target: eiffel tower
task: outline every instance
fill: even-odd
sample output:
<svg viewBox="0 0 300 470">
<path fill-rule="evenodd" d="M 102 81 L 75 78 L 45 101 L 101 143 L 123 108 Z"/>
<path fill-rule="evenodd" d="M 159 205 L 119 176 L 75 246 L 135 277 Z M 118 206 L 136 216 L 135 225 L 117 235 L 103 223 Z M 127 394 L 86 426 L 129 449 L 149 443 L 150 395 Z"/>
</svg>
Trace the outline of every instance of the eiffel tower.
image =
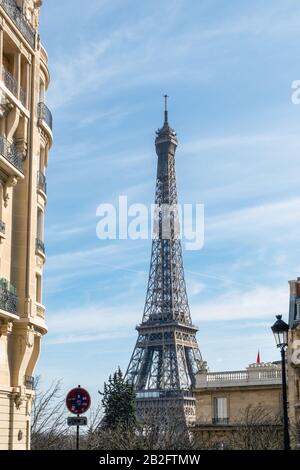
<svg viewBox="0 0 300 470">
<path fill-rule="evenodd" d="M 127 381 L 134 385 L 136 392 L 137 416 L 155 418 L 176 416 L 176 420 L 184 420 L 187 425 L 195 422 L 195 399 L 192 392 L 195 382 L 195 374 L 204 367 L 196 338 L 197 329 L 192 323 L 186 290 L 179 228 L 177 207 L 178 203 L 175 166 L 175 154 L 178 143 L 176 133 L 169 125 L 167 102 L 169 96 L 165 95 L 165 118 L 163 127 L 157 131 L 155 145 L 158 158 L 153 239 L 149 279 L 142 322 L 137 328 L 138 338 L 126 375 Z"/>
</svg>

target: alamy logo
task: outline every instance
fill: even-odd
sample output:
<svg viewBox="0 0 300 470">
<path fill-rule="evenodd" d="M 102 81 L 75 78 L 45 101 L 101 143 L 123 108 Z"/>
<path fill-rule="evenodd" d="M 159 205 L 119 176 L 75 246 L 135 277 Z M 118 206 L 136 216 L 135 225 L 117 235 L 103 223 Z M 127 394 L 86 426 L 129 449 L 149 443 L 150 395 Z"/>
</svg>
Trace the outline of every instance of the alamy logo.
<svg viewBox="0 0 300 470">
<path fill-rule="evenodd" d="M 193 251 L 202 249 L 204 244 L 204 204 L 186 204 L 182 205 L 178 204 L 174 205 L 165 204 L 159 205 L 153 204 L 149 207 L 139 203 L 128 205 L 128 200 L 127 196 L 120 196 L 118 202 L 117 206 L 107 203 L 101 204 L 97 207 L 96 216 L 100 218 L 96 228 L 97 237 L 101 240 L 112 240 L 121 239 L 144 240 L 151 239 L 176 240 L 181 239 L 185 244 L 185 249 Z"/>
<path fill-rule="evenodd" d="M 292 90 L 294 90 L 291 96 L 291 100 L 293 104 L 297 105 L 300 104 L 300 80 L 294 80 L 292 83 Z"/>
</svg>

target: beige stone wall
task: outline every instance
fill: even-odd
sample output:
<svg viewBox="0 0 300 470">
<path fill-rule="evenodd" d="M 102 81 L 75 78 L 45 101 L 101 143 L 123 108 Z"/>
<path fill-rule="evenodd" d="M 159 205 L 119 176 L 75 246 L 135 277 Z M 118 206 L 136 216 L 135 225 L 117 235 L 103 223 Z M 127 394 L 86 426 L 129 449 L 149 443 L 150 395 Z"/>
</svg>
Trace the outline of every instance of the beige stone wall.
<svg viewBox="0 0 300 470">
<path fill-rule="evenodd" d="M 270 385 L 257 386 L 249 385 L 230 387 L 226 386 L 207 389 L 196 389 L 194 393 L 196 398 L 196 424 L 194 430 L 195 442 L 202 448 L 218 448 L 221 444 L 225 448 L 243 448 L 243 438 L 240 437 L 247 422 L 246 415 L 247 408 L 253 407 L 253 413 L 250 412 L 250 420 L 256 413 L 255 408 L 260 407 L 266 412 L 271 421 L 271 425 L 265 445 L 269 445 L 268 438 L 272 440 L 271 446 L 280 447 L 282 439 L 281 432 L 282 430 L 280 425 L 276 423 L 276 418 L 280 416 L 282 408 L 281 401 L 281 386 L 278 384 L 268 384 Z M 224 422 L 219 422 L 214 420 L 214 408 L 213 404 L 215 398 L 226 398 L 228 405 L 228 419 Z M 261 439 L 259 445 L 263 444 Z"/>
<path fill-rule="evenodd" d="M 0 450 L 4 450 L 7 449 L 9 440 L 10 430 L 10 392 L 5 393 L 5 391 L 1 389 L 0 394 Z M 2 388 L 1 386 L 0 384 L 0 388 Z"/>
<path fill-rule="evenodd" d="M 52 143 L 51 117 L 44 101 L 44 96 L 49 84 L 48 58 L 39 38 L 36 28 L 38 23 L 37 17 L 41 1 L 25 2 L 33 29 L 26 34 L 18 29 L 11 11 L 5 8 L 5 1 L 0 8 L 0 449 L 28 449 L 30 445 L 30 423 L 32 395 L 32 378 L 40 350 L 41 337 L 47 332 L 45 320 L 45 309 L 37 292 L 37 275 L 41 285 L 45 260 L 43 245 L 43 228 L 47 198 L 44 183 L 49 151 Z"/>
<path fill-rule="evenodd" d="M 292 446 L 296 448 L 300 449 L 300 276 L 297 279 L 289 281 L 290 293 L 289 322 L 290 329 L 288 341 L 287 362 L 288 394 L 289 407 L 288 409 L 290 422 Z"/>
<path fill-rule="evenodd" d="M 289 415 L 291 426 L 291 435 L 294 447 L 300 448 L 300 362 L 300 325 L 294 329 L 290 330 L 289 337 L 288 360 L 288 381 L 289 385 L 288 389 Z"/>
<path fill-rule="evenodd" d="M 21 400 L 17 394 L 13 394 L 8 390 L 1 390 L 0 395 L 0 450 L 5 450 L 9 449 L 16 450 L 29 450 L 30 446 L 30 412 L 32 400 L 32 394 L 30 395 L 25 393 Z"/>
<path fill-rule="evenodd" d="M 213 399 L 226 397 L 228 401 L 228 409 L 229 425 L 239 421 L 241 416 L 248 406 L 258 407 L 259 406 L 269 411 L 276 416 L 281 413 L 281 391 L 280 386 L 277 385 L 273 386 L 269 386 L 265 388 L 261 387 L 252 388 L 248 387 L 218 389 L 212 390 L 195 390 L 196 402 L 196 423 L 212 423 L 213 413 Z"/>
</svg>

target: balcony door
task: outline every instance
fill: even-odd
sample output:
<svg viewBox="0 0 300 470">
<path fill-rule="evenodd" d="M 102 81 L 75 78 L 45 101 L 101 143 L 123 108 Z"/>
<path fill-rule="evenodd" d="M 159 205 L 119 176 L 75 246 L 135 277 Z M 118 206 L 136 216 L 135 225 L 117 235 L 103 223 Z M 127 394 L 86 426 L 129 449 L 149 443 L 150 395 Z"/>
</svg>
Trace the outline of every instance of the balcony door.
<svg viewBox="0 0 300 470">
<path fill-rule="evenodd" d="M 212 400 L 214 400 L 213 406 L 214 410 L 214 419 L 213 419 L 215 424 L 227 424 L 229 416 L 228 415 L 228 401 L 226 397 L 216 397 Z"/>
</svg>

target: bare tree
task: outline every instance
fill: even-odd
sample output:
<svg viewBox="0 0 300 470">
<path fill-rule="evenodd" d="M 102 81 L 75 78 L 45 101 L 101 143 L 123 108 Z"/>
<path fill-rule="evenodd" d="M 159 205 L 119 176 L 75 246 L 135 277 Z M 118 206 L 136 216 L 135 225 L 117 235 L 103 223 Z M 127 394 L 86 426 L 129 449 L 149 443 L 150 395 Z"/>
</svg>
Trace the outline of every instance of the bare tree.
<svg viewBox="0 0 300 470">
<path fill-rule="evenodd" d="M 192 436 L 187 427 L 182 425 L 182 422 L 179 423 L 178 419 L 175 415 L 163 420 L 155 419 L 145 419 L 141 422 L 136 422 L 129 426 L 124 426 L 120 425 L 110 429 L 100 426 L 89 437 L 87 448 L 97 450 L 165 450 L 192 450 L 194 447 Z"/>
<path fill-rule="evenodd" d="M 75 448 L 75 429 L 67 425 L 67 417 L 65 401 L 65 396 L 61 393 L 62 381 L 58 380 L 52 383 L 50 387 L 44 391 L 41 390 L 41 380 L 39 376 L 35 382 L 35 396 L 33 401 L 32 414 L 31 437 L 31 448 L 34 450 L 69 450 Z M 91 408 L 88 418 L 88 426 L 85 428 L 81 428 L 81 433 L 80 448 L 85 449 L 92 448 L 91 443 L 94 442 L 94 437 L 100 425 L 102 417 L 102 410 L 100 405 L 96 408 Z"/>
<path fill-rule="evenodd" d="M 299 422 L 290 421 L 290 436 L 292 449 L 296 450 L 300 450 L 300 419 Z"/>
<path fill-rule="evenodd" d="M 36 384 L 35 397 L 33 401 L 32 414 L 31 437 L 31 446 L 33 450 L 49 450 L 69 448 L 69 430 L 66 424 L 65 409 L 65 402 L 61 393 L 61 380 L 52 383 L 50 387 L 45 391 L 40 390 L 41 381 L 39 376 L 36 380 Z"/>
<path fill-rule="evenodd" d="M 95 448 L 96 436 L 98 435 L 101 424 L 103 420 L 103 412 L 100 404 L 95 408 L 91 408 L 89 413 L 88 424 L 87 430 L 86 430 L 81 438 L 80 446 L 81 450 L 90 450 Z"/>
<path fill-rule="evenodd" d="M 221 450 L 273 450 L 282 448 L 282 422 L 280 416 L 274 414 L 271 409 L 260 406 L 252 406 L 250 405 L 239 413 L 236 419 L 229 425 L 225 425 L 217 429 L 212 429 L 211 425 L 207 427 L 204 426 L 199 428 L 195 427 L 194 431 L 195 441 L 195 445 L 197 449 Z"/>
<path fill-rule="evenodd" d="M 197 427 L 188 429 L 179 419 L 175 412 L 167 417 L 155 418 L 134 422 L 129 426 L 120 425 L 112 428 L 103 425 L 103 412 L 100 405 L 90 411 L 87 428 L 81 430 L 81 440 L 80 449 L 85 450 L 184 450 L 218 449 L 265 450 L 282 448 L 282 423 L 280 418 L 264 407 L 256 407 L 250 406 L 243 410 L 233 424 L 229 427 L 224 426 L 224 432 L 217 434 L 202 433 L 197 431 Z M 32 450 L 66 450 L 74 448 L 75 442 L 74 429 L 67 427 L 64 397 L 61 392 L 61 381 L 56 381 L 44 392 L 40 391 L 40 380 L 38 377 L 35 397 L 32 412 Z M 296 432 L 300 433 L 298 427 Z"/>
<path fill-rule="evenodd" d="M 232 449 L 251 450 L 277 450 L 282 448 L 282 421 L 279 415 L 275 415 L 271 410 L 261 406 L 253 406 L 249 405 L 243 412 L 242 410 L 240 417 L 237 419 L 238 431 L 232 434 L 229 445 Z"/>
</svg>

